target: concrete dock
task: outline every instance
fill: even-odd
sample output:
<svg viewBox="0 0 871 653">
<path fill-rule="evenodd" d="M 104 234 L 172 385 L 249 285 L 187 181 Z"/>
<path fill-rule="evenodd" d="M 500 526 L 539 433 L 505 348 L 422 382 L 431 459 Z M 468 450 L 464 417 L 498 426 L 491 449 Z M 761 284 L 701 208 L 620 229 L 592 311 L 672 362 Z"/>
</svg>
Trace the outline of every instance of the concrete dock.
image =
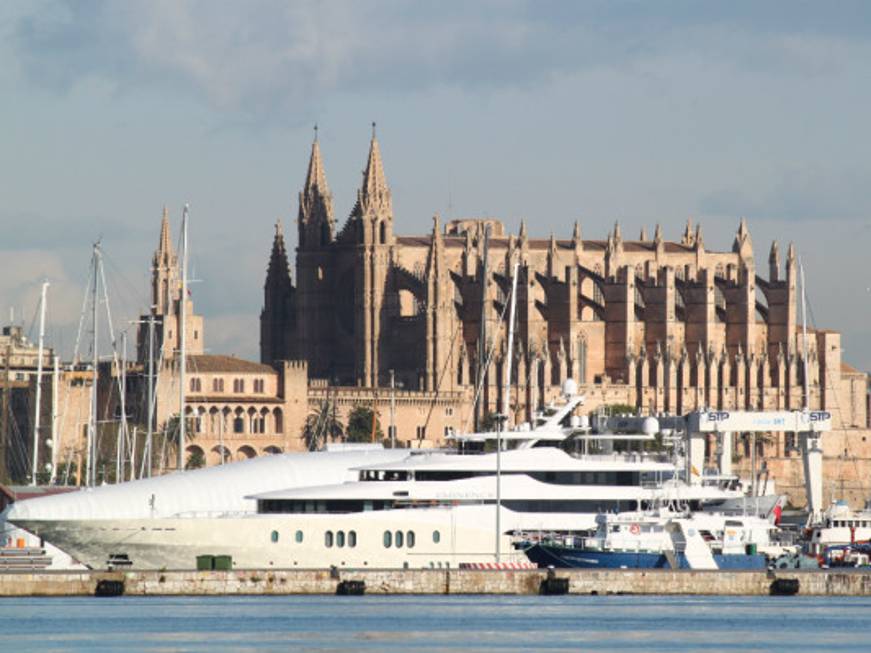
<svg viewBox="0 0 871 653">
<path fill-rule="evenodd" d="M 99 583 L 108 581 L 116 587 L 122 582 L 124 595 L 147 596 L 280 595 L 335 594 L 341 581 L 363 581 L 366 594 L 467 594 L 524 595 L 539 594 L 544 580 L 548 577 L 548 570 L 362 570 L 343 569 L 338 572 L 327 570 L 146 571 L 14 572 L 0 574 L 0 597 L 53 596 L 94 596 Z M 775 572 L 753 571 L 592 570 L 554 570 L 552 577 L 568 580 L 568 594 L 751 595 L 769 595 L 774 580 L 798 579 L 798 595 L 871 596 L 871 572 L 854 570 L 824 570 L 814 571 L 780 570 Z"/>
</svg>

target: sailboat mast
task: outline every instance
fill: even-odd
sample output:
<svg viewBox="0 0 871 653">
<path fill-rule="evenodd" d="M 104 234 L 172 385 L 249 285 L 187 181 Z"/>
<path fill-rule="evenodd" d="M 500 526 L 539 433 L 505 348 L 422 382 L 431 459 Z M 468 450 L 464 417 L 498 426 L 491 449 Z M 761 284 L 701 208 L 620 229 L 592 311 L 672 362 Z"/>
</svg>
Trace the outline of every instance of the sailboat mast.
<svg viewBox="0 0 871 653">
<path fill-rule="evenodd" d="M 37 483 L 39 453 L 39 435 L 41 411 L 41 399 L 45 326 L 45 317 L 47 289 L 49 285 L 49 281 L 43 281 L 41 289 L 39 334 L 37 371 L 35 395 L 33 430 L 32 463 L 32 472 L 31 485 L 36 487 Z"/>
<path fill-rule="evenodd" d="M 154 328 L 155 322 L 153 313 L 149 316 L 148 323 L 148 366 L 147 399 L 148 404 L 147 411 L 147 431 L 145 449 L 143 456 L 143 463 L 146 467 L 145 474 L 149 479 L 152 474 L 152 469 L 153 455 L 152 450 L 153 442 L 154 402 L 153 398 L 154 384 Z"/>
<path fill-rule="evenodd" d="M 503 410 L 497 419 L 496 462 L 496 532 L 495 561 L 500 563 L 501 551 L 501 465 L 502 443 L 502 431 L 506 424 L 509 413 L 510 385 L 511 381 L 511 365 L 513 352 L 514 321 L 516 306 L 517 279 L 519 263 L 515 262 L 513 267 L 508 329 L 507 372 L 503 381 Z"/>
<path fill-rule="evenodd" d="M 95 483 L 95 473 L 96 461 L 95 457 L 97 433 L 97 413 L 98 355 L 98 316 L 99 300 L 98 296 L 100 247 L 99 241 L 93 245 L 93 253 L 92 318 L 93 322 L 92 337 L 92 380 L 90 410 L 86 447 L 86 485 L 92 487 Z"/>
<path fill-rule="evenodd" d="M 809 393 L 808 370 L 808 341 L 807 326 L 806 303 L 806 292 L 804 271 L 802 262 L 799 258 L 799 268 L 801 289 L 802 325 L 803 347 L 803 380 L 804 402 L 803 407 L 805 411 L 809 410 Z"/>
<path fill-rule="evenodd" d="M 59 358 L 56 353 L 53 357 L 52 391 L 51 412 L 51 467 L 49 484 L 54 485 L 57 479 L 57 459 L 58 437 L 58 407 L 59 399 L 58 395 L 59 387 Z"/>
<path fill-rule="evenodd" d="M 180 347 L 179 352 L 179 427 L 178 450 L 178 462 L 177 469 L 180 471 L 184 469 L 185 437 L 185 413 L 186 389 L 185 385 L 186 365 L 186 326 L 185 321 L 187 290 L 187 280 L 188 248 L 187 237 L 189 205 L 185 204 L 183 211 L 182 226 L 181 292 L 179 309 L 180 313 L 179 324 Z"/>
</svg>

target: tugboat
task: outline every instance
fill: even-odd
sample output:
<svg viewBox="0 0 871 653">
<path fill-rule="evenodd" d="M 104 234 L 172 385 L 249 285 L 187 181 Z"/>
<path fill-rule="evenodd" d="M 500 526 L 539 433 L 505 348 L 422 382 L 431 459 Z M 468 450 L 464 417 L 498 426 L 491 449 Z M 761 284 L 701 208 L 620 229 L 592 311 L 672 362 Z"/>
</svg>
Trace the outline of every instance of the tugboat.
<svg viewBox="0 0 871 653">
<path fill-rule="evenodd" d="M 540 567 L 607 569 L 653 569 L 657 568 L 755 570 L 766 569 L 769 559 L 774 559 L 796 548 L 779 541 L 780 530 L 769 520 L 753 516 L 741 516 L 661 510 L 653 513 L 634 512 L 597 515 L 597 530 L 591 538 L 573 534 L 553 534 L 518 538 L 518 547 L 524 549 L 528 558 Z"/>
</svg>

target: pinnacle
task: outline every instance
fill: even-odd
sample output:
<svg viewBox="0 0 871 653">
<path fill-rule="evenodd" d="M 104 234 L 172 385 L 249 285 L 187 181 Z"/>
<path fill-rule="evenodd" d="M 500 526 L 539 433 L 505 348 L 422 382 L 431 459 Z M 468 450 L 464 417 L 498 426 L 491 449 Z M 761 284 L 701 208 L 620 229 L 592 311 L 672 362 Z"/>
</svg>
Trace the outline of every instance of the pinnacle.
<svg viewBox="0 0 871 653">
<path fill-rule="evenodd" d="M 789 263 L 794 263 L 796 259 L 796 255 L 794 245 L 791 241 L 788 246 L 787 259 Z"/>
<path fill-rule="evenodd" d="M 694 243 L 697 249 L 703 249 L 704 247 L 701 223 L 698 223 L 696 227 L 695 236 L 695 241 Z"/>
<path fill-rule="evenodd" d="M 619 241 L 622 240 L 622 236 L 619 221 L 615 221 L 614 232 L 614 237 L 615 241 Z"/>
<path fill-rule="evenodd" d="M 370 200 L 382 194 L 388 192 L 388 188 L 382 162 L 379 145 L 373 127 L 373 134 L 371 139 L 367 165 L 363 175 L 362 193 L 363 197 Z"/>
<path fill-rule="evenodd" d="M 522 219 L 521 222 L 519 232 L 519 237 L 521 240 L 525 240 L 527 235 L 526 224 L 525 219 Z"/>
<path fill-rule="evenodd" d="M 164 206 L 163 210 L 160 235 L 159 240 L 158 249 L 156 253 L 157 256 L 166 255 L 171 256 L 173 251 L 170 234 L 169 215 L 166 206 Z"/>
<path fill-rule="evenodd" d="M 573 242 L 578 243 L 581 239 L 581 231 L 579 222 L 575 220 L 574 227 L 572 237 Z"/>
<path fill-rule="evenodd" d="M 663 240 L 662 229 L 661 224 L 657 223 L 655 228 L 654 237 L 654 241 L 657 243 L 661 243 Z"/>
<path fill-rule="evenodd" d="M 312 145 L 312 149 L 304 191 L 305 194 L 316 192 L 324 196 L 329 194 L 329 190 L 326 179 L 319 143 L 316 137 Z"/>
<path fill-rule="evenodd" d="M 644 242 L 648 240 L 647 228 L 643 226 L 642 226 L 640 231 L 639 238 L 640 241 Z"/>
<path fill-rule="evenodd" d="M 772 241 L 769 257 L 769 263 L 775 264 L 779 264 L 780 261 L 779 248 L 777 241 Z"/>
</svg>

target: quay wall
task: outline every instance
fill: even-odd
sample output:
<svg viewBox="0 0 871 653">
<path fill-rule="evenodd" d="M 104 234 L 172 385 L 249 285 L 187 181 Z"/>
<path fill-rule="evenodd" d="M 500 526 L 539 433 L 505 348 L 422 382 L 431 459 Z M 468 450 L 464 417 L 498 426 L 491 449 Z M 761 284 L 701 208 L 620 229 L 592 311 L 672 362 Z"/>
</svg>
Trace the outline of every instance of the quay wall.
<svg viewBox="0 0 871 653">
<path fill-rule="evenodd" d="M 124 581 L 124 595 L 163 595 L 212 596 L 219 595 L 284 595 L 335 594 L 340 580 L 359 580 L 365 582 L 366 594 L 464 594 L 523 595 L 538 594 L 542 582 L 549 575 L 546 570 L 346 570 L 337 574 L 327 570 L 234 570 L 230 571 L 12 572 L 0 574 L 0 597 L 51 596 L 93 596 L 100 580 Z M 767 595 L 774 579 L 798 579 L 800 595 L 871 596 L 871 572 L 850 570 L 793 571 L 780 569 L 775 573 L 759 571 L 587 570 L 555 570 L 555 578 L 568 578 L 570 594 L 600 594 Z"/>
</svg>

